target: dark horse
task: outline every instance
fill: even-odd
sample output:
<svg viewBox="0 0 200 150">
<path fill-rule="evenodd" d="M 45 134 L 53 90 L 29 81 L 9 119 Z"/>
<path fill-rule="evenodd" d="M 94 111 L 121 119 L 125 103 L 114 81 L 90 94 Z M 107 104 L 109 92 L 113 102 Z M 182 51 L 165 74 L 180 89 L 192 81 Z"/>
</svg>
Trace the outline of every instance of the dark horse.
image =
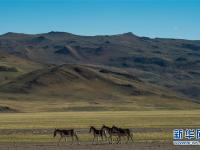
<svg viewBox="0 0 200 150">
<path fill-rule="evenodd" d="M 76 140 L 78 143 L 79 145 L 79 139 L 76 132 L 75 133 L 74 129 L 67 129 L 69 130 L 63 129 L 55 129 L 54 132 L 53 138 L 54 136 L 55 138 L 58 133 L 60 136 L 60 140 L 59 138 L 58 144 L 58 146 L 62 138 L 63 139 L 64 138 L 67 143 L 67 137 L 71 137 L 72 141 L 71 145 L 72 144 L 74 143 L 74 138 L 75 136 Z"/>
<path fill-rule="evenodd" d="M 118 141 L 119 143 L 119 133 L 116 129 L 115 131 L 114 128 L 111 128 L 105 125 L 103 125 L 101 129 L 103 130 L 105 134 L 104 135 L 106 139 L 106 141 L 107 141 L 111 144 L 113 144 L 114 143 L 113 138 L 114 135 L 116 137 L 117 135 Z"/>
<path fill-rule="evenodd" d="M 98 143 L 99 142 L 99 138 L 101 138 L 102 141 L 103 139 L 104 132 L 103 134 L 104 131 L 101 129 L 99 130 L 92 126 L 91 125 L 89 132 L 90 133 L 94 134 L 93 135 L 93 139 L 92 143 L 93 145 L 96 138 Z"/>
<path fill-rule="evenodd" d="M 130 129 L 125 128 L 127 129 L 116 127 L 117 126 L 113 126 L 112 129 L 113 131 L 117 132 L 119 139 L 118 140 L 118 144 L 120 142 L 121 144 L 121 137 L 127 137 L 127 139 L 126 143 L 129 143 L 127 142 L 131 139 L 133 143 L 133 136 L 130 130 Z"/>
</svg>

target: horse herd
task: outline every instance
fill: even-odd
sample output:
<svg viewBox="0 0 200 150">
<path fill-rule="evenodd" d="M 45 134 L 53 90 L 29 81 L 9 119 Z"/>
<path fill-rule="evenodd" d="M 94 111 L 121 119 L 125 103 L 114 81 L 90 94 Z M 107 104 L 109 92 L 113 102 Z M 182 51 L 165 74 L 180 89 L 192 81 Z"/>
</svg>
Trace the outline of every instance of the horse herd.
<svg viewBox="0 0 200 150">
<path fill-rule="evenodd" d="M 100 140 L 108 142 L 110 144 L 114 144 L 114 140 L 116 139 L 118 145 L 122 143 L 122 137 L 126 137 L 126 142 L 127 144 L 130 139 L 133 143 L 133 134 L 132 134 L 130 129 L 126 128 L 120 128 L 113 125 L 112 127 L 109 127 L 105 125 L 101 125 L 103 126 L 99 129 L 97 129 L 93 126 L 90 127 L 89 132 L 90 133 L 91 133 L 93 137 L 92 143 L 93 145 L 96 139 L 96 143 L 100 143 Z M 75 139 L 77 143 L 80 144 L 79 138 L 77 134 L 80 131 L 76 131 L 73 129 L 55 129 L 54 132 L 53 136 L 56 137 L 57 133 L 60 137 L 60 138 L 58 142 L 58 146 L 63 138 L 64 140 L 65 138 L 65 142 L 67 142 L 67 137 L 71 137 L 72 141 L 71 145 L 72 143 L 73 145 Z"/>
</svg>

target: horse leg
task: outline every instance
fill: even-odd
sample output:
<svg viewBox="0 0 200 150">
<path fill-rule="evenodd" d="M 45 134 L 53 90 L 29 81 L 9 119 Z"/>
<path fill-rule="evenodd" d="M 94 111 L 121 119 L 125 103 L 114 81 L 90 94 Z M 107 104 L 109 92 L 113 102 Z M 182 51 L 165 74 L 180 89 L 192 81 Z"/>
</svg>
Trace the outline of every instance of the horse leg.
<svg viewBox="0 0 200 150">
<path fill-rule="evenodd" d="M 108 140 L 106 135 L 104 135 L 105 139 L 106 143 L 107 141 Z"/>
<path fill-rule="evenodd" d="M 127 135 L 127 140 L 126 145 L 130 139 L 130 137 L 131 136 Z"/>
<path fill-rule="evenodd" d="M 110 135 L 106 135 L 106 142 L 109 142 L 110 140 Z"/>
<path fill-rule="evenodd" d="M 111 136 L 109 134 L 109 138 L 108 136 L 107 140 L 110 145 L 110 142 Z"/>
<path fill-rule="evenodd" d="M 76 133 L 75 135 L 74 135 L 78 144 L 80 144 L 79 139 Z"/>
<path fill-rule="evenodd" d="M 111 144 L 115 144 L 113 142 L 113 137 L 111 135 Z"/>
<path fill-rule="evenodd" d="M 113 145 L 114 143 L 115 145 L 115 140 L 112 136 L 112 141 L 111 139 Z"/>
<path fill-rule="evenodd" d="M 123 136 L 120 136 L 119 140 L 119 144 L 122 144 Z"/>
<path fill-rule="evenodd" d="M 105 137 L 105 141 L 107 141 L 107 139 L 106 132 L 103 132 L 102 139 L 103 141 Z M 103 139 L 103 137 L 104 137 L 104 138 Z"/>
<path fill-rule="evenodd" d="M 73 145 L 74 141 L 74 136 L 71 136 L 72 141 L 71 145 Z"/>
<path fill-rule="evenodd" d="M 95 136 L 94 137 L 92 143 L 93 144 L 94 144 Z"/>
<path fill-rule="evenodd" d="M 112 144 L 112 135 L 110 135 L 109 142 L 109 144 Z"/>
<path fill-rule="evenodd" d="M 133 139 L 133 134 L 130 134 L 130 139 L 131 137 L 132 142 L 134 142 Z"/>
<path fill-rule="evenodd" d="M 120 136 L 119 140 L 119 144 L 121 144 L 123 139 L 123 136 Z"/>
<path fill-rule="evenodd" d="M 95 136 L 96 141 L 96 145 L 98 141 L 98 136 Z"/>
<path fill-rule="evenodd" d="M 118 136 L 118 140 L 117 144 L 119 144 L 121 141 L 121 136 Z"/>
<path fill-rule="evenodd" d="M 108 137 L 106 135 L 105 142 L 108 142 Z"/>
<path fill-rule="evenodd" d="M 97 144 L 99 144 L 99 136 L 97 136 Z"/>
<path fill-rule="evenodd" d="M 61 136 L 57 144 L 58 146 L 60 143 L 62 138 Z"/>
<path fill-rule="evenodd" d="M 103 141 L 103 134 L 101 137 L 102 143 Z"/>
</svg>

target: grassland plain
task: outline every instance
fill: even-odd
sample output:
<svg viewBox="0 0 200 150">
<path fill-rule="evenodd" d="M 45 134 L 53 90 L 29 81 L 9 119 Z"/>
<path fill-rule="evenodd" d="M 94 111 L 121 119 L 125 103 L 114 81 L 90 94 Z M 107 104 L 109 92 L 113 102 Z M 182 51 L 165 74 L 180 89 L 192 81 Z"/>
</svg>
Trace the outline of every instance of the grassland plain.
<svg viewBox="0 0 200 150">
<path fill-rule="evenodd" d="M 87 142 L 91 141 L 92 136 L 88 132 L 89 126 L 93 125 L 99 128 L 104 124 L 111 126 L 114 125 L 122 127 L 131 128 L 134 134 L 134 141 L 172 141 L 172 130 L 175 128 L 200 128 L 200 110 L 176 111 L 177 110 L 166 111 L 156 110 L 154 111 L 113 111 L 91 112 L 61 112 L 27 113 L 5 113 L 1 114 L 0 119 L 0 142 L 56 142 L 56 139 L 52 138 L 52 133 L 55 128 L 74 128 L 80 133 L 78 133 L 82 142 Z"/>
</svg>

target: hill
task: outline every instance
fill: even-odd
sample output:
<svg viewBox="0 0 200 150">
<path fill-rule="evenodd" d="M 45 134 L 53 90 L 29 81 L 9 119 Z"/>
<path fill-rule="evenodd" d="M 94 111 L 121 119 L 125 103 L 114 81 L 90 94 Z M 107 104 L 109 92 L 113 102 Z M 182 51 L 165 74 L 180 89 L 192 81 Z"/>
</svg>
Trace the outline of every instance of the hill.
<svg viewBox="0 0 200 150">
<path fill-rule="evenodd" d="M 95 109 L 116 109 L 112 105 L 114 102 L 119 104 L 115 107 L 120 110 L 120 105 L 126 109 L 129 103 L 132 105 L 130 109 L 153 108 L 175 108 L 184 109 L 184 107 L 192 107 L 199 103 L 200 97 L 200 41 L 195 41 L 179 39 L 163 39 L 157 38 L 153 39 L 145 37 L 139 37 L 131 33 L 107 36 L 80 36 L 62 32 L 51 32 L 47 33 L 34 35 L 14 33 L 8 33 L 0 36 L 0 98 L 5 105 L 5 99 L 10 102 L 9 106 L 16 110 L 15 105 L 11 103 L 12 101 L 19 102 L 19 99 L 25 103 L 32 101 L 45 103 L 50 101 L 55 103 L 57 102 L 74 104 L 72 110 L 75 110 L 75 103 L 78 110 L 80 108 L 79 103 L 84 103 L 85 109 L 95 105 Z"/>
</svg>

